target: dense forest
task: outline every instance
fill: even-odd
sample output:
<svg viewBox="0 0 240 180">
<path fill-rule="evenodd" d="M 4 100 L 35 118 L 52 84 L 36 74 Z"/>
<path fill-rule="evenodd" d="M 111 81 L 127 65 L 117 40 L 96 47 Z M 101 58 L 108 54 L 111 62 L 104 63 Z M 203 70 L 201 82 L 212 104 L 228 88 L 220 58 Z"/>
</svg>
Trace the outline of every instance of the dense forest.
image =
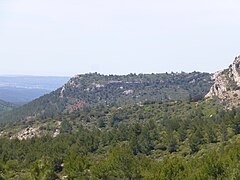
<svg viewBox="0 0 240 180">
<path fill-rule="evenodd" d="M 210 74 L 206 73 L 193 72 L 193 73 L 183 73 L 144 74 L 131 74 L 122 76 L 118 75 L 103 75 L 95 73 L 80 75 L 73 78 L 61 88 L 49 94 L 35 100 L 10 112 L 5 113 L 0 116 L 0 121 L 14 121 L 34 117 L 42 117 L 46 118 L 51 117 L 63 112 L 72 112 L 80 108 L 102 106 L 118 106 L 130 104 L 141 103 L 147 100 L 156 100 L 165 102 L 175 100 L 188 100 L 195 101 L 203 98 L 208 93 L 210 88 L 213 84 Z"/>
<path fill-rule="evenodd" d="M 217 100 L 195 102 L 185 101 L 159 102 L 160 101 L 146 101 L 140 105 L 129 105 L 108 107 L 100 106 L 93 108 L 85 108 L 72 113 L 59 116 L 54 116 L 53 118 L 14 122 L 10 124 L 2 124 L 0 143 L 0 179 L 122 179 L 240 179 L 240 145 L 239 141 L 240 135 L 240 109 L 226 110 L 220 105 Z M 43 134 L 32 139 L 20 140 L 13 138 L 14 127 L 20 127 L 24 128 L 36 125 L 38 125 Z M 57 129 L 52 125 L 56 122 L 61 122 L 60 134 L 53 138 L 52 133 Z"/>
</svg>

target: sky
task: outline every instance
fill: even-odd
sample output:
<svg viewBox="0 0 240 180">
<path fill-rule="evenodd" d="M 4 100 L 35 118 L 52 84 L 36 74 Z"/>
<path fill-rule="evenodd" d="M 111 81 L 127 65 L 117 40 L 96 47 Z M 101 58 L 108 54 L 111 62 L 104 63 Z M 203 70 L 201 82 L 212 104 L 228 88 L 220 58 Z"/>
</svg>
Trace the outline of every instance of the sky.
<svg viewBox="0 0 240 180">
<path fill-rule="evenodd" d="M 240 0 L 234 0 L 120 0 L 0 0 L 0 75 L 43 75 L 72 76 L 83 73 L 94 72 L 106 74 L 151 73 L 191 71 L 214 72 L 226 68 L 240 52 Z"/>
</svg>

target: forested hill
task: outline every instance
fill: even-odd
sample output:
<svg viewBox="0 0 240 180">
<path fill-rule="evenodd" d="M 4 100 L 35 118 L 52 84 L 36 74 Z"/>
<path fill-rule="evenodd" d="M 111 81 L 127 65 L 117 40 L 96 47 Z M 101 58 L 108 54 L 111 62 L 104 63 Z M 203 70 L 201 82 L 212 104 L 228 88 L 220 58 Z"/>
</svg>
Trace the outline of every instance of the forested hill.
<svg viewBox="0 0 240 180">
<path fill-rule="evenodd" d="M 4 101 L 2 100 L 0 100 L 0 113 L 11 110 L 15 105 L 12 104 Z"/>
<path fill-rule="evenodd" d="M 183 102 L 178 101 L 174 102 L 159 103 L 149 102 L 142 105 L 128 105 L 120 107 L 108 107 L 88 108 L 76 111 L 71 114 L 67 114 L 43 120 L 21 121 L 10 123 L 0 127 L 0 179 L 47 179 L 51 180 L 60 179 L 164 179 L 169 180 L 182 179 L 186 180 L 199 179 L 239 179 L 240 151 L 240 110 L 225 111 L 216 101 Z"/>
<path fill-rule="evenodd" d="M 40 117 L 44 118 L 53 116 L 60 113 L 66 112 L 71 113 L 80 108 L 102 106 L 112 106 L 116 105 L 119 106 L 127 104 L 144 103 L 142 102 L 155 100 L 164 102 L 178 100 L 197 100 L 203 98 L 209 91 L 214 82 L 211 79 L 211 74 L 197 72 L 187 73 L 181 72 L 183 73 L 175 73 L 167 74 L 169 73 L 157 74 L 131 74 L 122 76 L 118 75 L 102 75 L 95 73 L 80 75 L 73 78 L 61 88 L 49 94 L 39 98 L 29 103 L 10 112 L 3 114 L 0 118 L 1 121 L 13 121 L 27 118 Z"/>
</svg>

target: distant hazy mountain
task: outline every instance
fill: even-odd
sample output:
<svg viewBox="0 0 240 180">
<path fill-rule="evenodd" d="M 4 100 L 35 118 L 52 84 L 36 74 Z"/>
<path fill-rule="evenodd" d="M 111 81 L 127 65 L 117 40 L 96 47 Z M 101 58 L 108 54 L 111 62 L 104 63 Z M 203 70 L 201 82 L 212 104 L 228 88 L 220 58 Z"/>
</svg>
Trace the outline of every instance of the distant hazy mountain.
<svg viewBox="0 0 240 180">
<path fill-rule="evenodd" d="M 73 78 L 66 84 L 62 87 L 51 93 L 37 99 L 21 107 L 17 108 L 10 112 L 3 115 L 0 120 L 8 121 L 17 120 L 25 118 L 38 117 L 50 117 L 59 113 L 68 112 L 70 113 L 80 108 L 87 107 L 123 105 L 128 104 L 142 103 L 148 101 L 163 101 L 161 102 L 180 100 L 195 100 L 203 98 L 209 91 L 213 83 L 211 80 L 211 74 L 205 73 L 194 72 L 192 73 L 175 73 L 167 74 L 169 73 L 157 74 L 132 74 L 124 76 L 110 75 L 108 76 L 97 74 L 98 73 L 79 75 Z"/>
<path fill-rule="evenodd" d="M 5 101 L 17 104 L 21 104 L 29 102 L 35 99 L 56 89 L 60 87 L 68 81 L 70 79 L 67 77 L 54 77 L 34 76 L 0 76 L 0 99 L 4 100 Z"/>
</svg>

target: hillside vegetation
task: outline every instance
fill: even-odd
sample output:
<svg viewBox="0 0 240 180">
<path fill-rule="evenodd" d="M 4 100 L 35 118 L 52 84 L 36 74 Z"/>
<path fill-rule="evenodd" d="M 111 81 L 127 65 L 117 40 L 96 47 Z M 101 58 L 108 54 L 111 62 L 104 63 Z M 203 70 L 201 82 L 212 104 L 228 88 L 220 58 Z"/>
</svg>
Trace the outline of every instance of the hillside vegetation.
<svg viewBox="0 0 240 180">
<path fill-rule="evenodd" d="M 13 107 L 14 107 L 16 106 L 12 104 L 4 101 L 2 100 L 0 100 L 0 114 L 4 112 L 9 111 L 13 109 Z"/>
<path fill-rule="evenodd" d="M 60 179 L 64 177 L 68 179 L 185 179 L 238 179 L 240 174 L 239 166 L 240 166 L 239 160 L 240 146 L 239 142 L 240 126 L 240 110 L 225 111 L 223 107 L 219 106 L 218 100 L 213 101 L 193 102 L 181 102 L 181 101 L 162 103 L 163 102 L 146 102 L 141 105 L 128 105 L 120 107 L 107 107 L 89 108 L 76 111 L 71 114 L 67 114 L 48 119 L 40 119 L 33 121 L 23 121 L 2 125 L 0 144 L 0 174 L 3 179 Z M 14 128 L 29 128 L 33 127 L 39 129 L 39 137 L 18 141 L 14 135 Z M 60 134 L 55 137 L 52 136 L 59 127 Z M 56 123 L 61 125 L 56 127 Z M 13 138 L 11 141 L 9 137 Z"/>
<path fill-rule="evenodd" d="M 1 116 L 0 133 L 0 179 L 47 179 L 51 180 L 58 179 L 162 179 L 170 180 L 183 179 L 240 179 L 240 109 L 233 107 L 229 111 L 227 102 L 212 93 L 216 84 L 211 79 L 210 74 L 194 72 L 193 73 L 149 74 L 132 74 L 125 76 L 116 76 L 112 75 L 106 76 L 95 73 L 76 76 L 61 88 L 30 103 L 5 113 Z M 203 99 L 207 95 L 211 99 Z"/>
<path fill-rule="evenodd" d="M 37 117 L 47 118 L 48 117 L 52 117 L 60 113 L 71 113 L 78 109 L 86 107 L 109 106 L 118 106 L 130 104 L 142 103 L 147 100 L 156 100 L 164 102 L 176 100 L 198 100 L 203 98 L 208 93 L 210 88 L 213 84 L 210 74 L 206 73 L 192 72 L 194 73 L 188 73 L 140 74 L 139 75 L 133 74 L 122 76 L 112 75 L 106 76 L 95 73 L 91 74 L 80 75 L 73 78 L 61 88 L 49 94 L 35 100 L 30 103 L 23 106 L 1 116 L 0 121 L 14 121 L 24 119 L 29 119 Z"/>
</svg>

